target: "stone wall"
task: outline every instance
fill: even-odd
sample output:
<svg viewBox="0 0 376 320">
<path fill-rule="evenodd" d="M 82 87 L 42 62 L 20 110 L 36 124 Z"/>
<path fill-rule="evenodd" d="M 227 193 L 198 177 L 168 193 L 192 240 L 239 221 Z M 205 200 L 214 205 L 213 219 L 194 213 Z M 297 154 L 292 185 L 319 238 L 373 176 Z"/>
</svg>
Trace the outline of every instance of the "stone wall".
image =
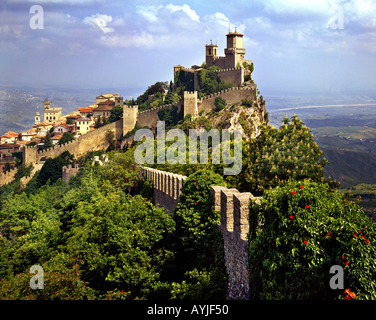
<svg viewBox="0 0 376 320">
<path fill-rule="evenodd" d="M 138 113 L 138 119 L 137 117 L 138 125 L 142 127 L 147 127 L 151 128 L 155 126 L 160 119 L 159 118 L 158 113 L 160 110 L 168 108 L 168 109 L 172 110 L 174 104 L 167 104 L 169 105 L 165 105 L 151 109 L 143 111 Z"/>
<path fill-rule="evenodd" d="M 239 86 L 243 84 L 244 82 L 244 72 L 243 68 L 237 68 L 239 69 L 233 68 L 231 69 L 222 69 L 217 71 L 217 74 L 220 79 L 231 83 L 235 86 Z"/>
<path fill-rule="evenodd" d="M 228 282 L 228 289 L 226 295 L 226 299 L 231 300 L 245 300 L 249 299 L 249 279 L 248 256 L 249 211 L 250 198 L 257 199 L 250 193 L 242 193 L 235 189 L 231 189 L 221 186 L 212 186 L 210 190 L 214 204 L 214 210 L 220 211 L 220 224 L 218 227 L 223 236 L 224 242 L 224 252 L 225 264 L 229 279 Z M 141 167 L 141 174 L 154 183 L 154 195 L 153 200 L 154 204 L 158 204 L 172 213 L 177 205 L 181 189 L 187 177 L 166 172 L 151 168 Z"/>
<path fill-rule="evenodd" d="M 80 168 L 78 165 L 66 165 L 68 166 L 63 166 L 62 171 L 62 180 L 66 183 L 68 183 L 70 178 L 70 177 L 75 176 L 78 172 Z"/>
<path fill-rule="evenodd" d="M 221 91 L 217 93 L 209 95 L 198 100 L 198 112 L 203 111 L 208 112 L 213 109 L 214 102 L 217 97 L 221 97 L 226 100 L 227 104 L 230 105 L 236 103 L 240 103 L 244 99 L 248 99 L 256 101 L 257 99 L 257 88 L 256 84 L 251 84 L 253 85 L 242 87 L 234 87 L 227 89 Z"/>
<path fill-rule="evenodd" d="M 198 115 L 198 106 L 197 91 L 192 92 L 184 91 L 184 117 L 189 114 L 190 114 L 195 117 L 196 116 Z"/>
<path fill-rule="evenodd" d="M 226 299 L 231 300 L 249 300 L 249 278 L 248 255 L 249 214 L 249 204 L 251 198 L 256 199 L 251 193 L 247 192 L 242 193 L 235 189 L 231 189 L 221 186 L 212 186 L 210 191 L 215 205 L 215 210 L 220 212 L 220 221 L 219 229 L 223 235 L 224 243 L 224 252 L 225 264 L 228 275 L 228 287 L 226 295 Z"/>
<path fill-rule="evenodd" d="M 28 183 L 34 176 L 36 172 L 42 169 L 43 165 L 44 164 L 36 164 L 31 172 L 29 176 L 25 176 L 20 179 L 20 187 L 21 189 L 25 188 Z"/>
<path fill-rule="evenodd" d="M 67 151 L 74 155 L 76 158 L 85 154 L 86 152 L 98 150 L 103 150 L 107 148 L 108 144 L 105 137 L 108 130 L 114 132 L 116 139 L 120 139 L 123 131 L 123 118 L 117 121 L 104 126 L 87 133 L 72 141 L 61 146 L 57 145 L 51 148 L 42 151 L 38 151 L 36 146 L 29 147 L 25 147 L 23 152 L 24 154 L 24 162 L 26 165 L 32 163 L 32 164 L 39 163 L 41 160 L 49 158 L 54 158 Z"/>
<path fill-rule="evenodd" d="M 15 169 L 12 169 L 8 172 L 4 173 L 0 173 L 0 187 L 9 183 L 13 181 L 14 179 L 14 177 L 18 170 L 17 168 L 13 168 Z"/>
<path fill-rule="evenodd" d="M 167 210 L 172 214 L 177 206 L 180 195 L 181 189 L 183 186 L 184 182 L 187 177 L 180 175 L 162 171 L 150 168 L 145 167 L 141 167 L 141 175 L 152 181 L 154 186 L 153 201 L 154 205 L 158 205 Z"/>
</svg>

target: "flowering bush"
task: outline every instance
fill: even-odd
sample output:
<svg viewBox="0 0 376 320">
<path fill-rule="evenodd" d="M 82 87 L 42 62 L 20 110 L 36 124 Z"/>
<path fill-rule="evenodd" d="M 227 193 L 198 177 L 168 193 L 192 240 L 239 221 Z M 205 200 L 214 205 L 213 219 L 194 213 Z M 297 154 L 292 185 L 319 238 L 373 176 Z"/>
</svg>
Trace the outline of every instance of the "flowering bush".
<svg viewBox="0 0 376 320">
<path fill-rule="evenodd" d="M 339 192 L 332 192 L 329 185 L 306 181 L 304 183 L 298 182 L 291 182 L 282 187 L 278 187 L 265 193 L 260 205 L 252 203 L 250 217 L 251 222 L 249 255 L 250 265 L 250 295 L 254 299 L 376 299 L 376 229 L 375 225 L 356 204 L 345 200 Z M 344 272 L 344 283 L 346 290 L 332 290 L 328 283 L 333 275 L 328 272 L 333 265 L 342 265 Z"/>
</svg>

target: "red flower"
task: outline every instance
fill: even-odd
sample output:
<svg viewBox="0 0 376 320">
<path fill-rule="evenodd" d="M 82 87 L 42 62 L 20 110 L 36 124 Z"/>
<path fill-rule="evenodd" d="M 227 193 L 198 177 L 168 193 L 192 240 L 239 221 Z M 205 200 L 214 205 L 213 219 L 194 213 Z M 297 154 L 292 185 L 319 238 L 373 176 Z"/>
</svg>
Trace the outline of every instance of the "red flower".
<svg viewBox="0 0 376 320">
<path fill-rule="evenodd" d="M 195 185 L 198 186 L 198 184 Z"/>
<path fill-rule="evenodd" d="M 309 243 L 305 240 L 304 239 L 304 244 L 308 245 L 307 244 Z"/>
<path fill-rule="evenodd" d="M 292 215 L 288 216 L 291 218 L 289 219 L 293 219 L 293 216 Z"/>
<path fill-rule="evenodd" d="M 347 260 L 345 265 L 347 266 L 349 262 Z"/>
<path fill-rule="evenodd" d="M 294 191 L 292 191 L 292 194 L 295 195 L 297 193 Z"/>
<path fill-rule="evenodd" d="M 345 259 L 345 256 L 342 256 L 342 259 Z"/>
<path fill-rule="evenodd" d="M 349 295 L 348 294 L 345 298 L 345 300 L 350 300 L 351 299 Z"/>
<path fill-rule="evenodd" d="M 308 205 L 306 205 L 305 208 L 308 209 L 311 207 Z"/>
<path fill-rule="evenodd" d="M 365 241 L 368 243 L 366 244 L 369 244 L 369 240 Z"/>
<path fill-rule="evenodd" d="M 361 233 L 360 229 L 359 232 L 360 233 Z"/>
<path fill-rule="evenodd" d="M 208 175 L 205 175 L 205 179 L 207 176 Z"/>
<path fill-rule="evenodd" d="M 366 229 L 366 227 L 363 228 Z"/>
<path fill-rule="evenodd" d="M 304 187 L 305 186 L 301 185 L 300 188 L 303 189 Z"/>
<path fill-rule="evenodd" d="M 356 234 L 352 235 L 355 237 L 356 237 Z"/>
</svg>

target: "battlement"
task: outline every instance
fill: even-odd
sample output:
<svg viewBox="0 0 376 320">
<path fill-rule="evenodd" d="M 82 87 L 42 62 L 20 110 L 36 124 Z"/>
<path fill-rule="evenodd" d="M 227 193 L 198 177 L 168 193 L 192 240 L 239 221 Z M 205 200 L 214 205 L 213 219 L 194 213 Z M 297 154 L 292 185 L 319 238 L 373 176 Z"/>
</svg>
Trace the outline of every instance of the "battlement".
<svg viewBox="0 0 376 320">
<path fill-rule="evenodd" d="M 4 173 L 0 173 L 0 187 L 9 183 L 13 181 L 16 173 L 17 173 L 18 169 L 16 168 L 11 169 L 11 170 Z"/>
<path fill-rule="evenodd" d="M 252 85 L 241 87 L 233 87 L 226 89 L 222 90 L 219 92 L 202 97 L 199 101 L 200 102 L 204 100 L 219 96 L 220 96 L 227 92 L 236 91 L 248 91 L 246 90 L 257 92 L 257 88 L 256 84 L 250 84 Z"/>
<path fill-rule="evenodd" d="M 172 214 L 177 205 L 184 182 L 187 177 L 180 175 L 155 169 L 146 167 L 140 167 L 140 174 L 149 180 L 153 182 L 154 187 L 154 191 L 153 200 L 154 204 L 158 204 L 167 210 Z"/>
<path fill-rule="evenodd" d="M 69 164 L 71 165 L 63 166 L 62 171 L 62 180 L 66 183 L 68 183 L 71 176 L 75 176 L 78 172 L 80 168 L 76 163 L 75 165 Z"/>
<path fill-rule="evenodd" d="M 214 71 L 218 73 L 223 72 L 228 72 L 236 70 L 240 70 L 243 68 L 229 68 L 225 69 L 216 70 Z"/>
<path fill-rule="evenodd" d="M 168 104 L 164 105 L 152 108 L 142 111 L 141 110 L 138 114 L 140 115 L 141 114 L 146 114 L 146 113 L 155 111 L 159 111 L 166 108 L 171 108 L 175 105 L 173 104 Z"/>
<path fill-rule="evenodd" d="M 251 198 L 257 202 L 259 198 L 255 197 L 249 192 L 240 192 L 236 189 L 229 189 L 223 186 L 212 186 L 210 191 L 213 201 L 215 211 L 219 211 L 220 215 L 220 224 L 218 227 L 223 236 L 224 244 L 225 264 L 229 279 L 228 282 L 227 299 L 232 299 L 245 300 L 249 298 L 249 282 L 248 253 L 247 249 L 248 245 L 249 223 L 249 207 Z M 168 210 L 173 213 L 177 205 L 181 190 L 187 177 L 180 175 L 162 171 L 153 168 L 141 167 L 141 175 L 152 181 L 154 186 L 153 202 Z"/>
</svg>

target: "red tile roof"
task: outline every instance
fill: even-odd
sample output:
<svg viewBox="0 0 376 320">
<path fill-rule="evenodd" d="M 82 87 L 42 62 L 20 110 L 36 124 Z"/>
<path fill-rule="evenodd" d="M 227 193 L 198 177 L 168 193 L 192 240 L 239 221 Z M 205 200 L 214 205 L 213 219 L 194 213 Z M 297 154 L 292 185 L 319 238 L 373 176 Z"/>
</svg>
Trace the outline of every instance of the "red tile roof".
<svg viewBox="0 0 376 320">
<path fill-rule="evenodd" d="M 78 108 L 78 112 L 79 111 L 82 113 L 91 113 L 94 111 L 90 108 Z"/>
</svg>

